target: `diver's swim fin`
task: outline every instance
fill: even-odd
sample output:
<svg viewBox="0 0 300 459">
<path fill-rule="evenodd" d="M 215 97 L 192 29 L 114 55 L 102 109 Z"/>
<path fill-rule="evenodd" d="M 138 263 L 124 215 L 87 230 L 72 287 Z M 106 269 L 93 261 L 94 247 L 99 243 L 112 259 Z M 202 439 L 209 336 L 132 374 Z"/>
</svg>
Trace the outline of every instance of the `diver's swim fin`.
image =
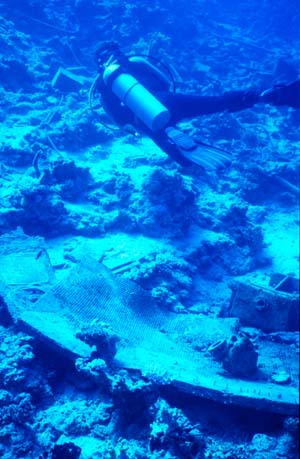
<svg viewBox="0 0 300 459">
<path fill-rule="evenodd" d="M 203 167 L 207 171 L 215 171 L 229 166 L 231 162 L 231 155 L 227 152 L 220 149 L 195 140 L 177 128 L 168 127 L 165 131 L 170 140 L 180 151 L 182 155 L 189 161 Z"/>
</svg>

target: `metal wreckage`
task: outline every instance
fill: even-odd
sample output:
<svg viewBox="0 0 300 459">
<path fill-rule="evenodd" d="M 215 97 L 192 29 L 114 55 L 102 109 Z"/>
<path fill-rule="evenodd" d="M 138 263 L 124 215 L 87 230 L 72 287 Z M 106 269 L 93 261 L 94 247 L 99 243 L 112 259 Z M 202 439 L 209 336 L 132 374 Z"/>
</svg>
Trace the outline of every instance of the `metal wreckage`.
<svg viewBox="0 0 300 459">
<path fill-rule="evenodd" d="M 298 332 L 299 328 L 299 280 L 281 275 L 273 275 L 268 288 L 241 281 L 231 284 L 232 294 L 227 317 L 210 317 L 199 314 L 178 314 L 160 309 L 140 286 L 120 275 L 128 267 L 128 263 L 120 265 L 120 260 L 109 259 L 102 263 L 86 256 L 57 281 L 42 239 L 25 236 L 21 231 L 0 237 L 0 288 L 2 321 L 8 318 L 14 322 L 15 326 L 35 337 L 67 359 L 94 359 L 95 352 L 110 366 L 138 371 L 141 376 L 158 380 L 160 385 L 170 385 L 184 392 L 223 403 L 291 416 L 297 415 L 299 400 Z"/>
</svg>

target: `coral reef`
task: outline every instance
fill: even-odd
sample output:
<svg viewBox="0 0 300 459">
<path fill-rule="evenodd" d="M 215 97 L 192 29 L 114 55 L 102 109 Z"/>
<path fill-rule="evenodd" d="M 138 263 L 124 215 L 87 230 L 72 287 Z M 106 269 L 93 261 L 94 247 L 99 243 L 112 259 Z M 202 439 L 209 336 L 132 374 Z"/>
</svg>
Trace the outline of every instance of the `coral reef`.
<svg viewBox="0 0 300 459">
<path fill-rule="evenodd" d="M 1 339 L 0 351 L 1 357 L 0 376 L 0 450 L 3 458 L 28 456 L 36 449 L 37 437 L 32 425 L 35 417 L 37 408 L 42 403 L 51 400 L 52 396 L 52 392 L 47 380 L 47 375 L 42 373 L 37 362 L 35 365 L 35 358 L 31 344 L 33 339 L 26 335 L 19 333 L 15 333 L 11 328 L 10 332 L 1 327 L 0 329 Z"/>
<path fill-rule="evenodd" d="M 81 448 L 80 448 L 72 443 L 65 443 L 61 445 L 55 445 L 51 453 L 51 459 L 79 459 L 81 452 Z"/>
<path fill-rule="evenodd" d="M 99 356 L 102 359 L 108 364 L 112 363 L 112 361 L 117 351 L 116 345 L 119 339 L 113 332 L 113 331 L 109 325 L 105 323 L 99 323 L 99 321 L 82 328 L 79 332 L 76 333 L 76 337 L 82 340 L 88 344 L 96 347 L 95 355 Z"/>
<path fill-rule="evenodd" d="M 53 237 L 70 232 L 73 228 L 71 222 L 67 220 L 68 213 L 62 201 L 56 201 L 55 197 L 47 187 L 40 185 L 36 185 L 31 188 L 26 188 L 20 190 L 18 194 L 14 196 L 13 201 L 14 208 L 2 213 L 0 230 L 1 234 L 5 233 L 9 229 L 15 229 L 21 226 L 27 235 L 41 235 L 45 237 Z"/>
<path fill-rule="evenodd" d="M 189 421 L 179 409 L 169 407 L 167 403 L 161 400 L 158 403 L 158 408 L 155 420 L 151 425 L 150 450 L 152 453 L 156 451 L 167 451 L 172 456 L 184 459 L 201 459 L 206 457 L 204 453 L 206 444 L 204 437 L 201 432 L 196 426 L 192 426 Z"/>
<path fill-rule="evenodd" d="M 143 183 L 143 191 L 140 197 L 140 201 L 134 205 L 133 210 L 137 214 L 137 206 L 141 201 L 144 202 L 143 213 L 139 212 L 138 221 L 139 228 L 142 233 L 154 237 L 161 233 L 165 236 L 178 237 L 185 235 L 196 217 L 197 213 L 196 199 L 197 193 L 192 183 L 177 172 L 169 172 L 160 167 L 154 167 Z"/>
</svg>

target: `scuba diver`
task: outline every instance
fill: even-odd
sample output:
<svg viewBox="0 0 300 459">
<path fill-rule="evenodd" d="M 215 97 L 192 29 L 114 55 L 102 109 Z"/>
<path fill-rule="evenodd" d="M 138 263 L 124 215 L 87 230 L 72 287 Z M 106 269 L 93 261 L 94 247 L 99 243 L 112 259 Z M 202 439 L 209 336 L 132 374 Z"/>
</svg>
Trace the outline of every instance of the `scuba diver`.
<svg viewBox="0 0 300 459">
<path fill-rule="evenodd" d="M 300 80 L 287 85 L 278 85 L 261 93 L 251 90 L 241 90 L 227 92 L 220 96 L 205 96 L 189 94 L 176 93 L 171 76 L 156 65 L 152 64 L 151 59 L 140 56 L 126 56 L 121 50 L 117 42 L 112 41 L 103 43 L 96 53 L 96 58 L 98 69 L 98 75 L 91 89 L 92 98 L 100 98 L 102 106 L 116 124 L 120 126 L 133 126 L 135 130 L 150 137 L 158 146 L 174 160 L 184 166 L 196 164 L 208 171 L 213 171 L 231 164 L 231 154 L 218 148 L 207 145 L 193 138 L 178 128 L 176 124 L 183 119 L 221 112 L 233 112 L 250 108 L 259 103 L 265 103 L 277 106 L 284 105 L 295 108 L 300 108 Z"/>
</svg>

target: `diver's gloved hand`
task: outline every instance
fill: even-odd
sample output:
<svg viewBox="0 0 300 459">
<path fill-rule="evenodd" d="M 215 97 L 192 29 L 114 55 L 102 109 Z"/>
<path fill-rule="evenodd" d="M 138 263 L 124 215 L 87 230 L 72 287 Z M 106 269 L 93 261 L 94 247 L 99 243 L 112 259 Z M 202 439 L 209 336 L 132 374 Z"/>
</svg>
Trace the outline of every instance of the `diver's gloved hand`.
<svg viewBox="0 0 300 459">
<path fill-rule="evenodd" d="M 277 106 L 285 105 L 296 109 L 300 107 L 300 80 L 296 80 L 295 82 L 288 84 L 279 84 L 263 92 L 260 96 L 261 101 L 267 103 Z"/>
</svg>

